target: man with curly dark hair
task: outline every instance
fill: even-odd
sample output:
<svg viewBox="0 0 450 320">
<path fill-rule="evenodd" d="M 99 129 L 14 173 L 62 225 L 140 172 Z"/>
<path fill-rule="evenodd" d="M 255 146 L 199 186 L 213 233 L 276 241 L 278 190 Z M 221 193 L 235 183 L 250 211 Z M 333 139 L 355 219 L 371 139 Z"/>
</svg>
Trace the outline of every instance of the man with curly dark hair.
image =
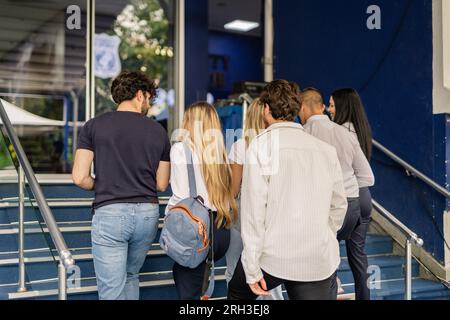
<svg viewBox="0 0 450 320">
<path fill-rule="evenodd" d="M 272 117 L 278 121 L 294 121 L 300 108 L 300 96 L 301 92 L 299 87 L 296 83 L 283 80 L 276 80 L 266 87 L 261 94 L 261 102 L 268 106 L 269 106 Z"/>
<path fill-rule="evenodd" d="M 269 291 L 284 284 L 291 300 L 335 300 L 337 295 L 335 274 L 340 263 L 339 245 L 336 236 L 344 221 L 347 205 L 343 180 L 338 158 L 334 148 L 306 133 L 301 125 L 293 122 L 300 108 L 300 91 L 297 84 L 283 80 L 278 80 L 268 84 L 261 95 L 261 100 L 265 105 L 264 118 L 269 126 L 266 131 L 254 139 L 248 149 L 244 169 L 241 199 L 241 231 L 244 245 L 244 249 L 229 286 L 228 299 L 247 300 L 269 295 Z"/>
<path fill-rule="evenodd" d="M 98 286 L 99 298 L 103 300 L 139 300 L 139 273 L 157 233 L 159 218 L 159 206 L 157 192 L 164 192 L 168 186 L 170 171 L 170 142 L 166 131 L 157 123 L 146 116 L 150 108 L 151 101 L 156 95 L 156 86 L 153 80 L 141 72 L 131 72 L 125 71 L 114 80 L 111 89 L 112 97 L 118 106 L 117 111 L 103 114 L 87 122 L 81 131 L 72 174 L 74 183 L 85 190 L 95 190 L 95 200 L 93 204 L 92 239 L 92 250 Z M 91 177 L 91 165 L 95 161 L 95 178 Z"/>
</svg>

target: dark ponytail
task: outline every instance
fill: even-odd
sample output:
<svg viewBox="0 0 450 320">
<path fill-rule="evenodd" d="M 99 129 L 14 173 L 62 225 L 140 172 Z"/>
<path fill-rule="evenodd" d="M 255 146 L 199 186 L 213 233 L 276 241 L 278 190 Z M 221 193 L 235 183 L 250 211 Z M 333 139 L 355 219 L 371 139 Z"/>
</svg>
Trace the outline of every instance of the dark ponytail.
<svg viewBox="0 0 450 320">
<path fill-rule="evenodd" d="M 369 161 L 370 161 L 372 153 L 372 133 L 363 104 L 359 95 L 355 89 L 347 88 L 344 89 L 336 90 L 332 95 L 335 105 L 336 111 L 334 120 L 337 124 L 342 125 L 348 122 L 353 124 L 362 150 Z"/>
</svg>

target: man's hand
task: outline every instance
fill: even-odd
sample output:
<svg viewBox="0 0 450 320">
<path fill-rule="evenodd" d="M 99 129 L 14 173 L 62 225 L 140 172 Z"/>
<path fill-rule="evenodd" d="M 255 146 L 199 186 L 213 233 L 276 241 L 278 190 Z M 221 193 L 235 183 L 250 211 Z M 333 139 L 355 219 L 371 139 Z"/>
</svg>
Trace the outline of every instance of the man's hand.
<svg viewBox="0 0 450 320">
<path fill-rule="evenodd" d="M 263 277 L 259 282 L 254 284 L 250 284 L 249 286 L 253 293 L 258 296 L 271 296 L 270 292 L 267 291 L 267 285 Z"/>
<path fill-rule="evenodd" d="M 165 192 L 168 187 L 170 178 L 170 162 L 165 162 L 161 161 L 157 170 L 156 179 L 157 187 L 157 191 L 160 192 Z"/>
<path fill-rule="evenodd" d="M 75 155 L 75 159 L 72 174 L 72 178 L 75 184 L 81 188 L 90 191 L 94 189 L 95 183 L 94 179 L 91 176 L 90 172 L 94 157 L 94 153 L 89 150 L 78 149 Z"/>
</svg>

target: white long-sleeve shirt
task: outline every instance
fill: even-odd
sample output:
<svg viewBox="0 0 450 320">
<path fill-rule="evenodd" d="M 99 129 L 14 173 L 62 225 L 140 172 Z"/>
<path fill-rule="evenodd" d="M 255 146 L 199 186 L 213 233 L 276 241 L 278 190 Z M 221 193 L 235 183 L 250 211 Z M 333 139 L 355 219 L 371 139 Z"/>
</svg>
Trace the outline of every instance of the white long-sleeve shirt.
<svg viewBox="0 0 450 320">
<path fill-rule="evenodd" d="M 170 180 L 172 192 L 172 195 L 166 208 L 166 214 L 170 208 L 178 204 L 182 200 L 187 198 L 190 196 L 188 172 L 186 161 L 186 155 L 183 143 L 175 143 L 171 149 L 170 157 L 171 159 L 171 176 Z M 209 197 L 203 177 L 202 168 L 200 161 L 196 153 L 192 152 L 192 159 L 194 166 L 194 171 L 196 180 L 197 194 L 203 198 L 205 206 L 214 211 L 217 209 L 210 202 Z"/>
<path fill-rule="evenodd" d="M 318 115 L 310 118 L 305 125 L 305 130 L 312 135 L 336 148 L 337 154 L 340 162 L 344 180 L 344 184 L 348 198 L 355 198 L 359 197 L 359 188 L 374 186 L 375 180 L 371 167 L 360 146 L 355 134 L 351 133 L 348 129 L 333 122 L 325 115 Z"/>
<path fill-rule="evenodd" d="M 286 280 L 306 282 L 326 280 L 337 270 L 340 263 L 339 244 L 336 235 L 343 223 L 347 208 L 347 202 L 340 165 L 334 148 L 323 142 L 305 133 L 302 126 L 294 123 L 287 122 L 273 125 L 264 133 L 254 139 L 247 152 L 244 170 L 241 200 L 241 216 L 243 245 L 242 261 L 248 284 L 259 282 L 263 276 L 261 269 L 273 276 Z"/>
</svg>

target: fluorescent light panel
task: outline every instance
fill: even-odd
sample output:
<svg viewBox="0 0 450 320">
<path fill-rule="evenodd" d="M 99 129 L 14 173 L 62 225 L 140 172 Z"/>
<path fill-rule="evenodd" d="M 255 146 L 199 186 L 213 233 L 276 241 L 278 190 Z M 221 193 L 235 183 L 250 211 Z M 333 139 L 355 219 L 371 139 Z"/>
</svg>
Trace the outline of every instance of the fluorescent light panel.
<svg viewBox="0 0 450 320">
<path fill-rule="evenodd" d="M 255 22 L 248 21 L 242 20 L 235 20 L 226 24 L 225 24 L 224 28 L 228 30 L 232 30 L 237 31 L 247 32 L 251 30 L 255 29 L 259 27 L 259 23 Z"/>
</svg>

